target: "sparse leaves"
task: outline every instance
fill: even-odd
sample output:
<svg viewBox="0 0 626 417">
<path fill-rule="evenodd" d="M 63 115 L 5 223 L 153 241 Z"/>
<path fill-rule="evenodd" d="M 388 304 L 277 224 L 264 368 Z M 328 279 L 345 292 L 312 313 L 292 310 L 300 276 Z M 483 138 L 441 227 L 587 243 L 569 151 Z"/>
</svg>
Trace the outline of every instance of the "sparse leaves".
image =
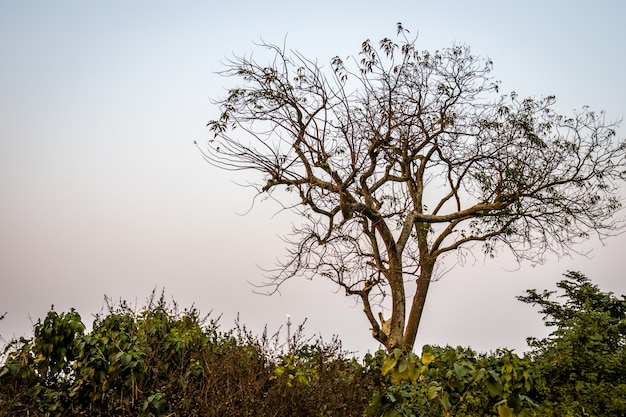
<svg viewBox="0 0 626 417">
<path fill-rule="evenodd" d="M 269 293 L 293 276 L 324 276 L 361 301 L 375 338 L 389 349 L 412 347 L 436 264 L 446 253 L 482 246 L 486 256 L 494 256 L 501 247 L 510 250 L 518 261 L 543 262 L 548 254 L 562 256 L 576 251 L 576 245 L 596 235 L 600 240 L 619 232 L 624 220 L 614 217 L 623 205 L 619 187 L 624 179 L 625 141 L 616 136 L 617 123 L 606 122 L 604 115 L 585 108 L 571 116 L 559 115 L 554 109 L 555 97 L 522 98 L 514 92 L 499 96 L 499 83 L 491 79 L 492 60 L 474 55 L 467 46 L 458 45 L 430 52 L 421 50 L 399 23 L 395 39 L 364 40 L 356 57 L 331 59 L 330 70 L 299 54 L 268 43 L 260 47 L 270 54 L 269 65 L 248 57 L 234 57 L 224 73 L 242 82 L 216 103 L 221 115 L 208 124 L 215 137 L 204 155 L 209 162 L 224 169 L 253 171 L 260 175 L 254 185 L 259 193 L 267 193 L 305 220 L 292 232 L 287 257 L 270 276 Z M 390 321 L 383 326 L 375 311 L 391 310 Z M 417 296 L 406 293 L 405 282 L 417 280 Z M 407 310 L 406 299 L 416 300 Z"/>
</svg>

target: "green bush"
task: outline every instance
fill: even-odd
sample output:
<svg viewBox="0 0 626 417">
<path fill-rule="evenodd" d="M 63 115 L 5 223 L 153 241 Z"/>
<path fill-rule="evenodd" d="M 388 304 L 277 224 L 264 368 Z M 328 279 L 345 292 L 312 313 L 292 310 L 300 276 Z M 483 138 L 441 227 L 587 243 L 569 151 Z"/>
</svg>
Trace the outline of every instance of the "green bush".
<svg viewBox="0 0 626 417">
<path fill-rule="evenodd" d="M 528 339 L 532 349 L 529 355 L 533 362 L 532 375 L 537 381 L 534 395 L 541 403 L 539 415 L 549 417 L 590 416 L 626 416 L 626 297 L 603 292 L 585 276 L 577 272 L 568 272 L 557 285 L 561 292 L 529 290 L 520 300 L 540 307 L 546 325 L 555 328 L 549 337 L 540 340 Z"/>
<path fill-rule="evenodd" d="M 244 416 L 289 415 L 308 416 L 361 416 L 373 390 L 370 376 L 356 360 L 346 358 L 337 339 L 327 343 L 295 340 L 289 353 L 283 352 L 276 335 L 256 337 L 238 324 L 234 330 L 222 333 L 215 322 L 199 316 L 195 309 L 179 312 L 176 306 L 169 307 L 162 296 L 157 300 L 152 299 L 139 313 L 135 313 L 124 303 L 95 318 L 91 331 L 87 333 L 79 315 L 73 310 L 68 313 L 59 314 L 52 310 L 35 325 L 33 338 L 14 341 L 5 348 L 5 361 L 0 370 L 0 416 L 28 415 L 33 416 Z"/>
<path fill-rule="evenodd" d="M 421 353 L 380 351 L 366 355 L 363 363 L 345 354 L 338 339 L 327 342 L 303 338 L 301 326 L 285 351 L 276 334 L 256 336 L 237 322 L 233 330 L 221 331 L 216 323 L 194 309 L 182 310 L 153 295 L 138 313 L 123 302 L 97 317 L 88 333 L 77 311 L 58 313 L 53 309 L 35 324 L 32 337 L 15 340 L 5 346 L 0 374 L 0 416 L 112 416 L 119 417 L 194 416 L 219 417 L 294 416 L 459 417 L 480 416 L 517 417 L 626 416 L 626 298 L 602 292 L 582 274 L 571 272 L 557 286 L 562 290 L 561 299 L 554 300 L 555 292 L 530 290 L 521 300 L 541 307 L 547 325 L 556 328 L 547 339 L 529 339 L 532 350 L 522 358 L 507 349 L 480 355 L 468 348 L 424 346 Z"/>
<path fill-rule="evenodd" d="M 528 416 L 533 415 L 534 404 L 527 395 L 531 388 L 530 364 L 509 351 L 503 350 L 491 355 L 478 356 L 470 349 L 446 347 L 432 347 L 427 345 L 423 347 L 422 356 L 397 350 L 387 356 L 383 351 L 367 359 L 375 368 L 380 367 L 381 375 L 388 377 L 382 381 L 382 388 L 374 397 L 367 409 L 369 415 L 389 417 L 404 416 L 502 416 Z"/>
</svg>

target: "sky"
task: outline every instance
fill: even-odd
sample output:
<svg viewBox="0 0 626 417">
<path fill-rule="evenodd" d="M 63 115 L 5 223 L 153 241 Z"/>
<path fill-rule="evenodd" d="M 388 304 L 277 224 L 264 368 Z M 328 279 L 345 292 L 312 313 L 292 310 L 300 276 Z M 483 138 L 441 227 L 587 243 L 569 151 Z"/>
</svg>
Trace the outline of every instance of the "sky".
<svg viewBox="0 0 626 417">
<path fill-rule="evenodd" d="M 104 296 L 142 306 L 154 288 L 183 307 L 196 307 L 220 321 L 223 330 L 232 328 L 236 318 L 254 332 L 284 330 L 287 313 L 297 325 L 306 319 L 305 335 L 338 336 L 346 349 L 358 355 L 378 349 L 360 306 L 322 279 L 288 281 L 277 296 L 255 294 L 255 286 L 264 282 L 263 268 L 272 267 L 285 248 L 280 236 L 290 232 L 291 217 L 269 201 L 253 206 L 251 190 L 237 185 L 250 176 L 222 171 L 207 164 L 193 142 L 205 142 L 211 136 L 205 124 L 219 114 L 211 100 L 223 96 L 233 81 L 217 75 L 229 55 L 251 53 L 260 39 L 286 45 L 326 66 L 334 55 L 346 56 L 358 53 L 362 40 L 395 36 L 396 22 L 418 35 L 417 48 L 433 50 L 461 43 L 469 45 L 474 53 L 494 60 L 494 78 L 501 80 L 501 91 L 516 91 L 522 96 L 557 95 L 556 109 L 566 114 L 587 105 L 615 121 L 625 117 L 626 3 L 619 1 L 386 1 L 259 2 L 255 1 L 57 1 L 0 1 L 0 313 L 8 312 L 0 324 L 0 342 L 32 334 L 32 325 L 54 305 L 56 312 L 75 308 L 88 326 L 104 305 Z M 604 290 L 626 294 L 624 274 L 626 234 L 601 242 L 592 238 L 583 249 L 592 251 L 589 257 L 549 258 L 543 266 L 516 265 L 505 252 L 490 261 L 477 254 L 476 261 L 450 272 L 432 285 L 416 344 L 463 345 L 483 352 L 505 347 L 524 352 L 526 337 L 547 335 L 537 310 L 514 299 L 528 288 L 551 289 L 567 270 L 582 271 Z M 618 137 L 626 136 L 625 126 L 619 128 Z"/>
</svg>

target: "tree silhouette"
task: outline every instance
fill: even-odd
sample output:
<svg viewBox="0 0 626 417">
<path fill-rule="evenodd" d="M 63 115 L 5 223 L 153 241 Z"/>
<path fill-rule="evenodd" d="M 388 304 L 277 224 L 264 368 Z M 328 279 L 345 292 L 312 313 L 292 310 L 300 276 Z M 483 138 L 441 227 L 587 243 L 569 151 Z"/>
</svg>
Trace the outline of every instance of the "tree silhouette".
<svg viewBox="0 0 626 417">
<path fill-rule="evenodd" d="M 398 23 L 397 43 L 385 37 L 376 47 L 366 39 L 358 56 L 344 60 L 336 56 L 326 68 L 298 53 L 266 42 L 257 46 L 272 56 L 266 64 L 247 56 L 236 56 L 227 63 L 223 75 L 237 78 L 241 83 L 216 102 L 221 115 L 207 124 L 214 135 L 203 154 L 210 164 L 229 170 L 249 170 L 262 174 L 255 186 L 259 194 L 269 194 L 304 220 L 288 239 L 288 255 L 273 273 L 270 284 L 276 288 L 293 276 L 321 276 L 333 281 L 349 295 L 360 298 L 374 337 L 388 349 L 413 347 L 431 281 L 442 271 L 437 269 L 445 255 L 454 253 L 463 258 L 479 244 L 487 255 L 494 256 L 496 247 L 507 247 L 518 261 L 541 262 L 547 254 L 565 255 L 594 234 L 602 240 L 622 228 L 622 220 L 614 217 L 621 206 L 619 185 L 624 179 L 625 141 L 616 138 L 616 123 L 607 122 L 604 115 L 585 108 L 568 118 L 553 110 L 554 97 L 521 99 L 516 93 L 499 95 L 499 84 L 491 79 L 492 61 L 472 55 L 468 47 L 458 45 L 432 52 L 418 50 L 407 31 Z"/>
</svg>

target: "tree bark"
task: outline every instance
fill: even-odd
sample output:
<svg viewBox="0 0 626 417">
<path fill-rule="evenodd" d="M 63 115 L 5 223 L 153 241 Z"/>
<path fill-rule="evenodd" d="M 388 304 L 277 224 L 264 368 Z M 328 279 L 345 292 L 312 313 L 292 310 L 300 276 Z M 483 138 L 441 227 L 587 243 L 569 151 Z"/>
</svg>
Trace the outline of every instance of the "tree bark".
<svg viewBox="0 0 626 417">
<path fill-rule="evenodd" d="M 393 279 L 394 282 L 390 284 L 392 296 L 392 311 L 391 322 L 387 338 L 386 349 L 390 352 L 397 348 L 401 348 L 403 345 L 404 325 L 405 321 L 406 307 L 405 290 L 402 276 L 402 272 L 392 271 Z"/>
<path fill-rule="evenodd" d="M 403 350 L 408 351 L 413 349 L 425 303 L 430 284 L 435 263 L 435 259 L 429 260 L 423 264 L 417 282 L 417 288 L 413 298 L 405 332 L 402 348 Z"/>
</svg>

